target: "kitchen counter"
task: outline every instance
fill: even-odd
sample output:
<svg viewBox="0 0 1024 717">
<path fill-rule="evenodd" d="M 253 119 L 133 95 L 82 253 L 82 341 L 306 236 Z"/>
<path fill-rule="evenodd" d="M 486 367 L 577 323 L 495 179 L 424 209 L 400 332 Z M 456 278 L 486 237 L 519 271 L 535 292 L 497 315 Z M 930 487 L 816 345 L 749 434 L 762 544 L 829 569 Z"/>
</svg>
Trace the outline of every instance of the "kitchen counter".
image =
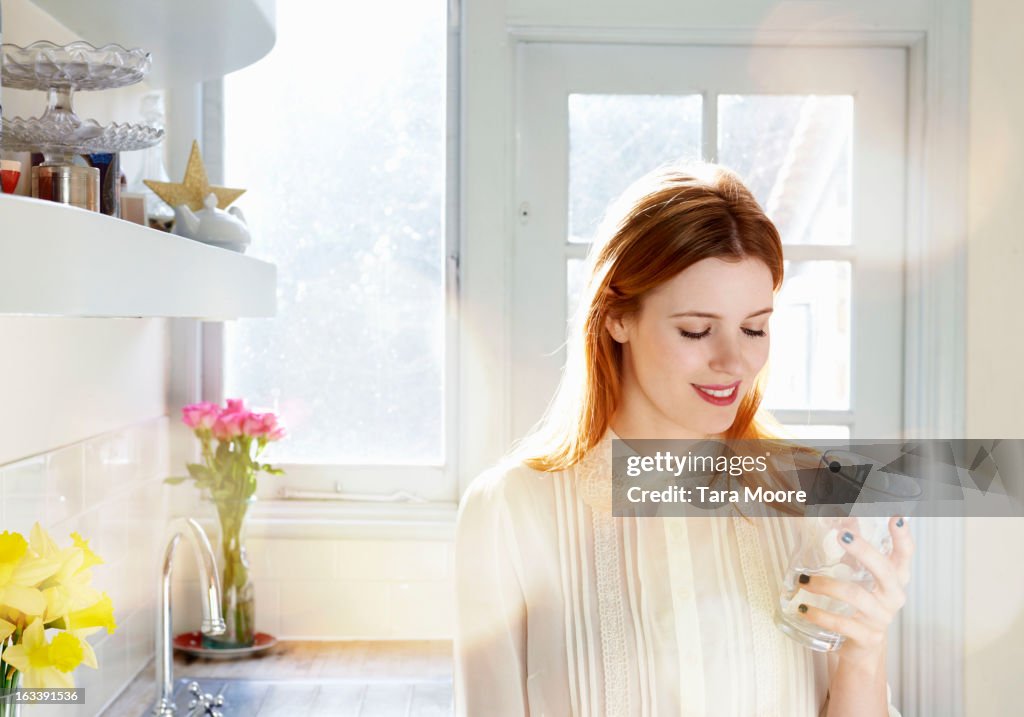
<svg viewBox="0 0 1024 717">
<path fill-rule="evenodd" d="M 176 681 L 181 677 L 309 681 L 327 684 L 336 681 L 356 682 L 365 680 L 367 684 L 380 681 L 451 681 L 453 672 L 451 641 L 339 641 L 333 642 L 287 641 L 279 644 L 261 656 L 238 661 L 211 661 L 175 653 L 174 676 Z M 103 717 L 139 717 L 153 705 L 156 691 L 152 661 L 103 713 Z M 378 713 L 380 717 L 409 714 L 408 709 L 396 708 L 393 712 Z M 275 713 L 261 709 L 259 716 Z"/>
</svg>

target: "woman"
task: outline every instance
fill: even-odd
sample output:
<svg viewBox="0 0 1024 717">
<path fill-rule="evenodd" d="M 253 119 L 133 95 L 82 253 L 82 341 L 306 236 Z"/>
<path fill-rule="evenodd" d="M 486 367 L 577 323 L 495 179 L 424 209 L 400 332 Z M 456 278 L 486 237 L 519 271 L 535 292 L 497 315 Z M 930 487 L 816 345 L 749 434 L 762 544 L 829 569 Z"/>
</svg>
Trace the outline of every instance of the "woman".
<svg viewBox="0 0 1024 717">
<path fill-rule="evenodd" d="M 875 590 L 815 575 L 804 589 L 838 598 L 858 610 L 851 618 L 809 607 L 805 618 L 847 637 L 838 653 L 814 653 L 786 637 L 772 624 L 786 562 L 793 552 L 796 518 L 618 518 L 611 515 L 611 439 L 769 438 L 768 417 L 759 412 L 763 371 L 769 354 L 768 321 L 783 275 L 783 249 L 776 229 L 735 174 L 715 166 L 662 170 L 640 182 L 611 210 L 591 252 L 590 279 L 569 341 L 567 366 L 555 398 L 541 423 L 504 462 L 476 479 L 463 498 L 457 532 L 456 708 L 460 715 L 491 717 L 498 715 L 681 715 L 811 717 L 816 715 L 870 717 L 898 714 L 889 703 L 885 664 L 887 628 L 902 605 L 914 545 L 905 521 L 890 521 L 894 551 L 885 557 L 857 535 L 839 544 L 874 573 Z"/>
</svg>

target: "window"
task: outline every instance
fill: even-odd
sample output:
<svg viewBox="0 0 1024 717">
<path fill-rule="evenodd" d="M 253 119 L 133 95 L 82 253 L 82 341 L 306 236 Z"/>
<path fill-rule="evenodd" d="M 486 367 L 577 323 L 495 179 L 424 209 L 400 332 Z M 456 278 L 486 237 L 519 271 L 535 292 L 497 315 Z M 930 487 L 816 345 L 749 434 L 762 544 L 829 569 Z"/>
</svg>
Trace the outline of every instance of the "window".
<svg viewBox="0 0 1024 717">
<path fill-rule="evenodd" d="M 514 278 L 515 306 L 524 308 L 514 319 L 513 386 L 530 386 L 513 397 L 513 432 L 520 435 L 539 417 L 559 378 L 566 326 L 585 278 L 584 261 L 594 230 L 607 204 L 639 177 L 667 161 L 702 158 L 729 166 L 742 176 L 779 229 L 785 246 L 785 278 L 771 323 L 772 345 L 765 405 L 798 436 L 810 438 L 898 437 L 902 429 L 902 324 L 892 307 L 902 304 L 906 73 L 904 53 L 891 49 L 762 48 L 526 43 L 520 48 L 518 194 L 529 218 L 518 227 Z M 542 312 L 552 304 L 564 310 Z"/>
<path fill-rule="evenodd" d="M 382 493 L 404 487 L 437 497 L 452 493 L 448 425 L 451 325 L 448 309 L 451 278 L 446 271 L 450 229 L 445 205 L 455 178 L 447 174 L 450 107 L 447 90 L 453 71 L 446 1 L 387 0 L 358 6 L 327 6 L 309 0 L 277 4 L 277 45 L 265 59 L 224 79 L 224 184 L 248 189 L 240 203 L 254 234 L 253 253 L 278 265 L 278 314 L 272 319 L 233 322 L 224 325 L 222 393 L 278 410 L 289 429 L 289 439 L 267 450 L 267 460 L 285 465 L 289 487 L 329 490 Z"/>
</svg>

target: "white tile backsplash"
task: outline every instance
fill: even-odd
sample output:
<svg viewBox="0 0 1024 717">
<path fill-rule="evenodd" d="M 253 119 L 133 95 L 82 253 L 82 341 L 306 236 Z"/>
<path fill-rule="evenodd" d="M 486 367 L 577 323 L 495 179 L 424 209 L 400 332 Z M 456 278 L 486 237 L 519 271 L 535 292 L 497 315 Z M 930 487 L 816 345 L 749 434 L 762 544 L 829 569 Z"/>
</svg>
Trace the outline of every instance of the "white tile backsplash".
<svg viewBox="0 0 1024 717">
<path fill-rule="evenodd" d="M 281 582 L 281 632 L 285 635 L 301 639 L 317 639 L 327 635 L 343 638 L 371 639 L 389 635 L 390 592 L 388 583 L 327 581 L 290 580 Z"/>
<path fill-rule="evenodd" d="M 118 693 L 152 657 L 159 549 L 168 516 L 162 479 L 168 475 L 168 418 L 160 417 L 0 467 L 0 529 L 27 533 L 36 521 L 48 530 L 60 546 L 69 545 L 71 531 L 80 533 L 105 562 L 92 569 L 94 587 L 109 594 L 114 604 L 117 630 L 109 636 L 102 632 L 91 637 L 100 665 L 99 671 L 83 667 L 75 671 L 76 684 L 86 689 L 85 705 L 26 706 L 25 717 L 92 717 Z"/>
<path fill-rule="evenodd" d="M 454 618 L 454 591 L 453 582 L 448 580 L 402 582 L 389 584 L 391 594 L 389 603 L 391 609 L 389 631 L 391 636 L 403 638 L 408 635 L 413 635 L 418 639 L 449 639 L 453 638 Z"/>
<path fill-rule="evenodd" d="M 310 539 L 261 538 L 246 541 L 256 596 L 256 629 L 284 639 L 344 640 L 349 639 L 451 639 L 454 631 L 454 587 L 452 565 L 453 544 L 449 541 L 422 541 Z M 200 588 L 190 554 L 174 563 L 174 632 L 197 630 L 200 620 Z"/>
<path fill-rule="evenodd" d="M 446 543 L 442 541 L 396 541 L 384 540 L 378 541 L 355 540 L 339 543 L 335 575 L 340 578 L 351 580 L 439 580 L 445 578 L 446 564 Z"/>
</svg>

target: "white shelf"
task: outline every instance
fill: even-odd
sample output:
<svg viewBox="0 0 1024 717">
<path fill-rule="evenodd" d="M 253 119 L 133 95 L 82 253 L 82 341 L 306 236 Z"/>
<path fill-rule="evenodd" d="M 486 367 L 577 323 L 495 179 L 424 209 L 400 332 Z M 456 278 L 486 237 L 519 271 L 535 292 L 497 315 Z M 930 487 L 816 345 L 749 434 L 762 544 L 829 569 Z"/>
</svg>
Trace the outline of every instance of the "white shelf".
<svg viewBox="0 0 1024 717">
<path fill-rule="evenodd" d="M 89 317 L 179 317 L 218 320 L 249 317 L 269 317 L 275 315 L 276 267 L 271 263 L 96 213 L 46 201 L 0 194 L 0 315 L 33 315 Z"/>
<path fill-rule="evenodd" d="M 95 45 L 116 43 L 128 48 L 142 47 L 152 53 L 152 69 L 146 80 L 155 88 L 195 83 L 222 76 L 256 62 L 270 51 L 276 41 L 275 0 L 122 0 L 32 0 L 35 4 L 83 39 Z"/>
</svg>

